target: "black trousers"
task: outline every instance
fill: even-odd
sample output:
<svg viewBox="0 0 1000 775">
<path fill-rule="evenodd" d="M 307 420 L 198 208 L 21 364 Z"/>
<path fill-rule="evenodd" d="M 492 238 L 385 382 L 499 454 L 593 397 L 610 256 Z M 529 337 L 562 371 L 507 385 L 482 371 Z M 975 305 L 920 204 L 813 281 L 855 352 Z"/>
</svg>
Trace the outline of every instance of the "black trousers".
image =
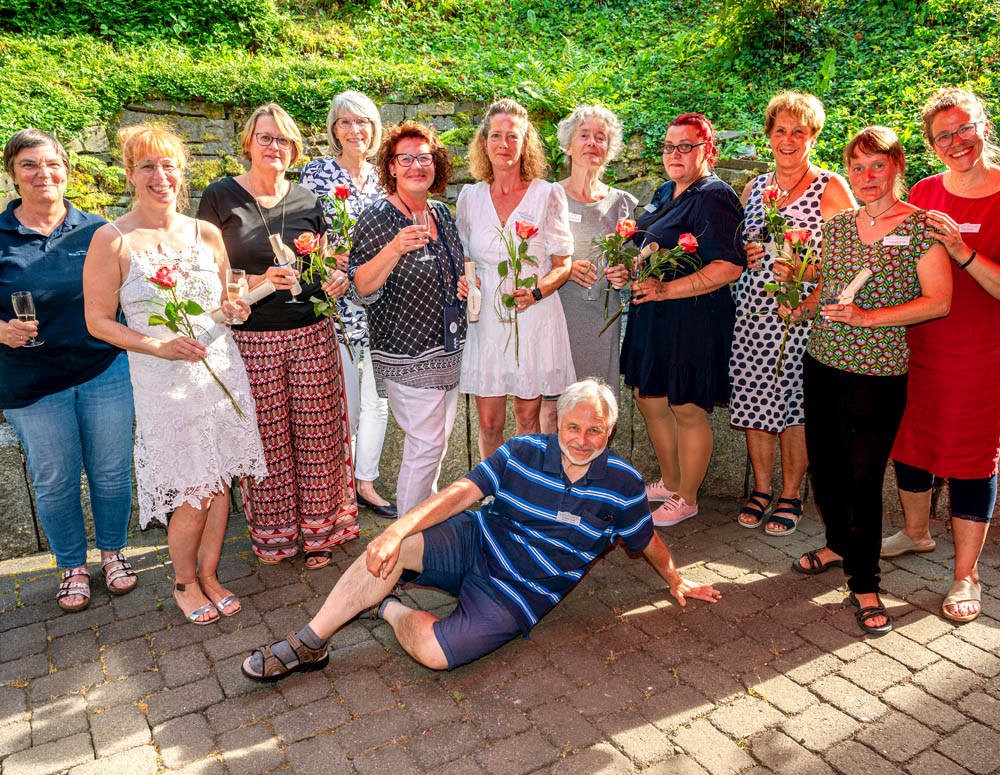
<svg viewBox="0 0 1000 775">
<path fill-rule="evenodd" d="M 885 377 L 862 375 L 826 366 L 807 354 L 804 359 L 804 396 L 805 430 L 810 472 L 817 504 L 826 528 L 827 546 L 843 558 L 849 587 L 855 594 L 879 592 L 879 561 L 882 533 L 882 486 L 890 452 L 905 408 L 907 385 L 907 375 Z"/>
</svg>

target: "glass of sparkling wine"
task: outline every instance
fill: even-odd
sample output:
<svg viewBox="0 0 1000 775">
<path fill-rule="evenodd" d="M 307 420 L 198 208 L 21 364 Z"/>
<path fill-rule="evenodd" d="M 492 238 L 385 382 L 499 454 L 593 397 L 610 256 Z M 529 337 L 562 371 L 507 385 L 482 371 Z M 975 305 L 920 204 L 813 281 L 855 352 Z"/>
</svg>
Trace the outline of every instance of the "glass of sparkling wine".
<svg viewBox="0 0 1000 775">
<path fill-rule="evenodd" d="M 11 298 L 14 311 L 18 319 L 23 322 L 32 322 L 36 321 L 35 307 L 31 293 L 27 291 L 20 291 L 12 294 Z M 42 345 L 44 342 L 36 338 L 31 338 L 22 346 L 27 347 L 34 347 Z"/>
<path fill-rule="evenodd" d="M 591 265 L 594 268 L 596 277 L 594 281 L 590 286 L 583 289 L 583 299 L 586 301 L 596 301 L 598 298 L 598 288 L 605 264 L 603 257 L 599 257 L 591 260 Z"/>
<path fill-rule="evenodd" d="M 767 234 L 767 230 L 762 227 L 752 226 L 748 226 L 744 232 L 744 242 L 748 245 L 753 245 L 763 249 Z M 764 268 L 763 261 L 763 257 L 760 257 L 750 269 L 755 274 L 761 274 Z"/>
<path fill-rule="evenodd" d="M 824 308 L 829 305 L 838 304 L 841 295 L 847 284 L 840 280 L 824 278 L 821 290 L 820 309 Z M 818 314 L 813 326 L 820 328 L 827 328 L 830 324 L 829 319 Z"/>
<path fill-rule="evenodd" d="M 418 227 L 427 234 L 428 238 L 430 237 L 430 213 L 426 210 L 418 210 L 411 213 L 411 219 L 414 225 Z M 430 253 L 426 245 L 422 251 L 422 255 L 427 258 L 430 258 Z"/>
<path fill-rule="evenodd" d="M 248 284 L 245 270 L 230 268 L 226 272 L 226 285 L 227 299 L 232 301 L 242 297 L 248 292 Z M 230 325 L 242 325 L 244 321 L 235 318 L 225 321 Z"/>
</svg>

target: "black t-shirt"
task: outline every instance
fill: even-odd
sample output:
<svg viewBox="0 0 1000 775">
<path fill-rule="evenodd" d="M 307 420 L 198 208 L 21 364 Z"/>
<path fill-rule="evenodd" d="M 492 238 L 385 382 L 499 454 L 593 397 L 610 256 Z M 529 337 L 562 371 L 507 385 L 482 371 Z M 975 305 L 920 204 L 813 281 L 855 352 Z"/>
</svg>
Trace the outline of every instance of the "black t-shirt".
<svg viewBox="0 0 1000 775">
<path fill-rule="evenodd" d="M 316 195 L 296 183 L 291 183 L 287 195 L 272 208 L 258 207 L 253 197 L 230 176 L 213 183 L 203 192 L 197 217 L 217 225 L 221 230 L 231 266 L 244 270 L 249 274 L 262 275 L 274 262 L 274 255 L 268 239 L 270 233 L 280 233 L 283 241 L 295 252 L 294 239 L 304 232 L 325 234 L 327 229 L 325 217 Z M 287 303 L 292 297 L 289 291 L 278 291 L 253 305 L 251 315 L 241 329 L 255 331 L 289 330 L 315 324 L 318 320 L 309 301 L 310 296 L 323 297 L 318 278 L 311 285 L 300 279 L 303 291 L 297 298 L 302 304 Z M 306 267 L 301 260 L 296 263 L 300 272 Z"/>
</svg>

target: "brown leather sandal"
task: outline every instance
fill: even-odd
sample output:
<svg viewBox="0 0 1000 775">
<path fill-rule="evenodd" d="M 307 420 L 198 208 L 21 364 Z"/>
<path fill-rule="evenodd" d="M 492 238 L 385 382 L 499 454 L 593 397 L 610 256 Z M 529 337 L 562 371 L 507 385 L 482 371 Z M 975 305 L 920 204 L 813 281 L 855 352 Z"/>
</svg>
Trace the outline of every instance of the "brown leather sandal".
<svg viewBox="0 0 1000 775">
<path fill-rule="evenodd" d="M 68 568 L 61 573 L 61 581 L 56 598 L 58 605 L 67 612 L 73 612 L 83 610 L 89 606 L 91 593 L 90 585 L 91 575 L 86 565 L 74 568 Z M 65 603 L 63 599 L 76 595 L 81 596 L 85 599 L 80 603 L 73 605 Z M 85 576 L 88 581 L 69 581 L 69 579 L 78 576 Z"/>
<path fill-rule="evenodd" d="M 241 666 L 242 673 L 252 680 L 264 682 L 274 682 L 296 672 L 309 672 L 324 668 L 329 662 L 329 652 L 325 643 L 320 649 L 309 648 L 294 634 L 288 634 L 284 641 L 279 641 L 254 651 Z M 287 663 L 273 653 L 272 648 L 285 642 L 296 657 Z M 258 652 L 263 657 L 262 672 L 257 674 L 248 669 L 248 665 Z"/>
<path fill-rule="evenodd" d="M 112 595 L 119 596 L 129 593 L 137 586 L 138 578 L 132 566 L 122 553 L 119 552 L 102 560 L 101 567 L 107 590 Z M 123 578 L 132 579 L 131 583 L 123 587 L 113 586 L 116 581 Z"/>
</svg>

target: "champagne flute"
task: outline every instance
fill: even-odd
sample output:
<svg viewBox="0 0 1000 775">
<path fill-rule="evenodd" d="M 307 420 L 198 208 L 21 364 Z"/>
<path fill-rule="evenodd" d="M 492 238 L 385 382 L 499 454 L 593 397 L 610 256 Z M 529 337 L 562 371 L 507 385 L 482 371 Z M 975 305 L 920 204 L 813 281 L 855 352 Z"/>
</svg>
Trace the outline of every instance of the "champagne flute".
<svg viewBox="0 0 1000 775">
<path fill-rule="evenodd" d="M 247 292 L 248 288 L 245 270 L 240 269 L 228 268 L 226 271 L 226 284 L 227 300 L 232 301 L 240 298 Z M 235 318 L 225 320 L 228 325 L 242 325 L 244 321 Z"/>
<path fill-rule="evenodd" d="M 763 250 L 767 232 L 765 228 L 758 226 L 747 226 L 744 231 L 744 242 L 749 245 L 755 245 Z M 763 256 L 749 270 L 755 274 L 760 274 L 764 271 L 763 260 Z"/>
<path fill-rule="evenodd" d="M 418 227 L 427 234 L 428 240 L 430 237 L 430 214 L 428 210 L 418 210 L 411 213 L 411 219 L 414 225 Z M 425 245 L 421 253 L 425 258 L 430 258 L 430 254 L 428 249 Z"/>
<path fill-rule="evenodd" d="M 35 307 L 31 293 L 27 291 L 20 291 L 12 294 L 11 298 L 14 311 L 18 319 L 23 322 L 32 322 L 36 321 Z M 43 341 L 33 337 L 22 346 L 27 347 L 35 347 L 44 344 Z"/>
<path fill-rule="evenodd" d="M 596 301 L 598 298 L 598 289 L 600 277 L 603 273 L 605 265 L 605 261 L 603 256 L 599 256 L 595 260 L 591 260 L 590 265 L 594 267 L 596 276 L 594 282 L 588 287 L 583 288 L 583 299 L 586 301 Z"/>
<path fill-rule="evenodd" d="M 838 304 L 841 295 L 846 286 L 844 281 L 836 279 L 828 279 L 824 278 L 822 283 L 820 303 L 820 309 L 830 305 Z M 829 319 L 818 314 L 813 326 L 823 329 L 827 328 L 830 324 Z"/>
</svg>

